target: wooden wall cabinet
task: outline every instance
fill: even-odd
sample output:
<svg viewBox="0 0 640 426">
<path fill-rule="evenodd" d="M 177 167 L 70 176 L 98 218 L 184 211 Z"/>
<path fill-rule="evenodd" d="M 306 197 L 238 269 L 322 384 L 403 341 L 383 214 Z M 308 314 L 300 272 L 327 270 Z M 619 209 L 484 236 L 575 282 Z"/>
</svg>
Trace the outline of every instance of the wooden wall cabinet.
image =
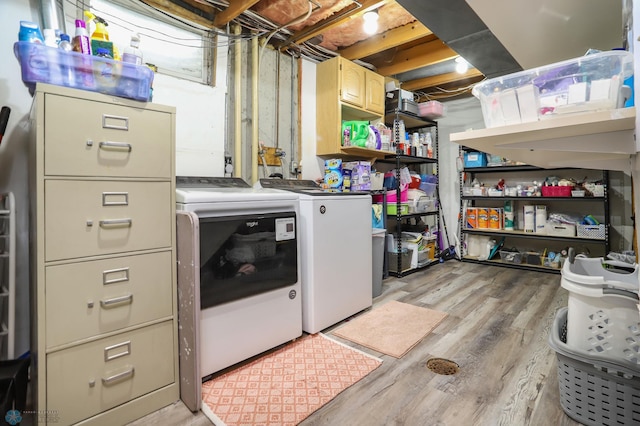
<svg viewBox="0 0 640 426">
<path fill-rule="evenodd" d="M 90 92 L 39 84 L 36 89 L 31 118 L 30 189 L 31 197 L 31 239 L 32 360 L 31 381 L 36 423 L 111 425 L 126 423 L 179 400 L 178 369 L 175 222 L 175 108 L 133 101 Z"/>
<path fill-rule="evenodd" d="M 352 156 L 380 158 L 389 153 L 357 147 L 342 147 L 342 121 L 359 120 L 374 122 L 380 122 L 383 118 L 385 103 L 384 77 L 341 57 L 336 57 L 320 63 L 317 67 L 316 101 L 317 127 L 317 144 L 316 153 L 320 156 Z"/>
</svg>

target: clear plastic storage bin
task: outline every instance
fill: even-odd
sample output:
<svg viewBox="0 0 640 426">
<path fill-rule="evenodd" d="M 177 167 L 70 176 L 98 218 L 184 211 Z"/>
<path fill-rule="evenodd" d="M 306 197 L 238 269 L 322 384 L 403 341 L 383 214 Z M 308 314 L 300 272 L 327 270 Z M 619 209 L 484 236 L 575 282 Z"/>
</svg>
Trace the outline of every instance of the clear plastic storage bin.
<svg viewBox="0 0 640 426">
<path fill-rule="evenodd" d="M 561 286 L 568 291 L 567 343 L 571 348 L 578 349 L 590 354 L 604 355 L 618 360 L 622 364 L 640 369 L 640 314 L 638 310 L 639 268 L 637 264 L 631 265 L 616 261 L 576 256 L 572 263 L 570 258 L 564 262 L 561 279 Z"/>
<path fill-rule="evenodd" d="M 503 76 L 487 80 L 474 86 L 472 92 L 480 101 L 486 128 L 488 128 L 539 120 L 546 115 L 586 111 L 617 109 L 620 96 L 620 90 L 624 80 L 633 74 L 633 55 L 629 52 L 616 50 L 597 53 Z"/>
<path fill-rule="evenodd" d="M 142 101 L 148 101 L 151 93 L 151 87 L 154 77 L 153 71 L 148 66 L 140 66 L 97 56 L 87 55 L 76 52 L 68 52 L 61 49 L 30 42 L 15 42 L 14 47 L 14 54 L 20 63 L 22 80 L 29 89 L 33 90 L 38 82 L 92 91 Z"/>
</svg>

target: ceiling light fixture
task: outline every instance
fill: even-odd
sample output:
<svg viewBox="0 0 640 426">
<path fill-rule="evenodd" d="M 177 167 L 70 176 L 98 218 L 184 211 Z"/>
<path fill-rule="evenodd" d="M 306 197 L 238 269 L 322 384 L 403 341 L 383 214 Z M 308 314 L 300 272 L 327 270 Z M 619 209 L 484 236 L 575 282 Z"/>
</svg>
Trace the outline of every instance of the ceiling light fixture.
<svg viewBox="0 0 640 426">
<path fill-rule="evenodd" d="M 378 29 L 378 20 L 379 16 L 376 10 L 372 11 L 369 11 L 363 14 L 363 21 L 364 19 L 363 29 L 367 34 L 372 35 L 376 33 Z"/>
<path fill-rule="evenodd" d="M 457 73 L 462 74 L 466 73 L 468 71 L 469 67 L 469 63 L 463 58 L 459 56 L 455 60 L 456 66 L 455 68 Z"/>
</svg>

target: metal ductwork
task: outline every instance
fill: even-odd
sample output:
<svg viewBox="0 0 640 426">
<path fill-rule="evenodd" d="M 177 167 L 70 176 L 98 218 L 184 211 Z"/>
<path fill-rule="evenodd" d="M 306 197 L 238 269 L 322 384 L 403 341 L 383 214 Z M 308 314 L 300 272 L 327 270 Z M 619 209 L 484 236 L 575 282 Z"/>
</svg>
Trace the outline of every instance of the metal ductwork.
<svg viewBox="0 0 640 426">
<path fill-rule="evenodd" d="M 41 13 L 42 17 L 42 28 L 60 29 L 64 34 L 66 32 L 66 28 L 62 0 L 40 0 Z"/>
<path fill-rule="evenodd" d="M 491 78 L 515 72 L 521 71 L 522 68 L 472 9 L 465 0 L 397 0 L 398 3 L 429 29 L 440 39 L 487 77 Z"/>
</svg>

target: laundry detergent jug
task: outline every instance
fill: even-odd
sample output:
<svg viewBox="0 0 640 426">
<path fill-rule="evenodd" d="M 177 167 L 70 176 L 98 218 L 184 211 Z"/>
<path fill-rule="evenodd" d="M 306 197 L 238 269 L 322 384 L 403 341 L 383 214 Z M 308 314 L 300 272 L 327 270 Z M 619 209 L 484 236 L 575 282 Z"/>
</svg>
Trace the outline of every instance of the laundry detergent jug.
<svg viewBox="0 0 640 426">
<path fill-rule="evenodd" d="M 344 121 L 342 125 L 342 135 L 346 134 L 345 133 L 345 129 L 349 129 L 350 140 L 351 146 L 366 147 L 369 136 L 369 121 Z M 343 144 L 344 146 L 344 139 Z"/>
</svg>

